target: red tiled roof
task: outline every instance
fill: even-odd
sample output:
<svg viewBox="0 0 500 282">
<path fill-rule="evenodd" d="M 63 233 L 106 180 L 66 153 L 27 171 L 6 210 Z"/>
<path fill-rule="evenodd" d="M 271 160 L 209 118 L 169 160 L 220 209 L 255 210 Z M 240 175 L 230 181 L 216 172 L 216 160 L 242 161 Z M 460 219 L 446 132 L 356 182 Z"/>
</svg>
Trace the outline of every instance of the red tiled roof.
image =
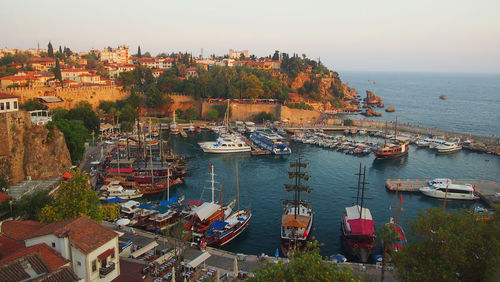
<svg viewBox="0 0 500 282">
<path fill-rule="evenodd" d="M 44 226 L 32 234 L 29 238 L 32 238 L 52 234 L 59 237 L 65 237 L 69 234 L 72 244 L 83 253 L 87 254 L 111 240 L 118 235 L 113 231 L 84 216 L 78 218 L 52 223 Z"/>
<path fill-rule="evenodd" d="M 6 236 L 0 235 L 0 255 L 1 253 L 3 257 L 6 257 L 10 255 L 20 249 L 25 248 L 24 244 L 16 240 L 10 238 Z"/>
<path fill-rule="evenodd" d="M 19 98 L 18 96 L 9 94 L 1 93 L 0 94 L 0 99 L 8 99 L 15 98 Z"/>
<path fill-rule="evenodd" d="M 8 256 L 6 256 L 0 260 L 0 264 L 2 264 L 18 258 L 26 255 L 36 253 L 42 258 L 49 268 L 53 271 L 66 264 L 71 261 L 64 258 L 56 251 L 44 243 L 42 243 L 28 247 L 20 249 Z"/>
<path fill-rule="evenodd" d="M 5 235 L 16 240 L 24 240 L 31 237 L 31 235 L 46 224 L 36 221 L 31 220 L 21 221 L 17 221 L 11 220 L 9 221 L 5 221 L 1 226 L 1 232 Z"/>
<path fill-rule="evenodd" d="M 42 58 L 32 57 L 28 59 L 29 62 L 36 63 L 50 62 L 54 62 L 56 61 L 55 58 L 48 57 Z"/>
<path fill-rule="evenodd" d="M 11 198 L 8 194 L 1 192 L 0 193 L 0 203 L 2 203 L 7 200 Z M 9 96 L 6 98 L 17 98 L 15 97 L 10 96 L 12 95 L 4 94 L 0 93 L 0 99 L 3 99 L 2 96 L 7 95 Z"/>
</svg>

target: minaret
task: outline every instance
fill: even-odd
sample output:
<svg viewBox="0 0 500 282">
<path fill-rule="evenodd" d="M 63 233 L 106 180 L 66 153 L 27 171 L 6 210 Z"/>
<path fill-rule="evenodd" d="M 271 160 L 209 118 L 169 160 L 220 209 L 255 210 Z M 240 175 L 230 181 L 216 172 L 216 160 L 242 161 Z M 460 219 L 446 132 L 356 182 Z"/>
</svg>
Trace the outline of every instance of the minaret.
<svg viewBox="0 0 500 282">
<path fill-rule="evenodd" d="M 40 49 L 39 40 L 37 43 L 37 54 L 40 54 Z"/>
</svg>

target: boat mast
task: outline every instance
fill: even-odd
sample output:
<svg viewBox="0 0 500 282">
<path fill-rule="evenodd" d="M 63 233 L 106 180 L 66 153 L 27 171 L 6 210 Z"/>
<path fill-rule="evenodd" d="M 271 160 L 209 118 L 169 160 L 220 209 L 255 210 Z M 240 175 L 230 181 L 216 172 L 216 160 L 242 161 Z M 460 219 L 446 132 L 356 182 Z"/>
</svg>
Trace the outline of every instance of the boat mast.
<svg viewBox="0 0 500 282">
<path fill-rule="evenodd" d="M 362 187 L 361 202 L 360 213 L 359 211 L 360 215 L 360 218 L 362 218 L 363 206 L 364 197 L 365 183 L 366 170 L 366 166 L 365 165 L 363 174 Z"/>
<path fill-rule="evenodd" d="M 358 181 L 357 190 L 356 205 L 359 205 L 360 188 L 361 186 L 361 162 L 360 164 L 359 171 L 357 175 L 358 175 Z"/>
<path fill-rule="evenodd" d="M 295 220 L 299 211 L 300 204 L 304 204 L 307 205 L 307 202 L 300 200 L 300 191 L 304 191 L 309 194 L 312 190 L 308 187 L 310 186 L 305 186 L 301 185 L 301 179 L 309 180 L 309 175 L 305 172 L 301 172 L 301 168 L 307 169 L 307 163 L 300 163 L 300 153 L 298 159 L 298 160 L 290 163 L 290 168 L 295 168 L 296 171 L 288 172 L 289 178 L 295 178 L 295 184 L 285 184 L 285 190 L 288 192 L 295 191 L 294 200 L 282 200 L 283 204 L 287 205 L 288 204 L 293 204 L 294 208 L 294 216 Z"/>
<path fill-rule="evenodd" d="M 239 186 L 238 169 L 238 164 L 236 161 L 236 180 L 237 196 L 237 213 L 239 216 Z"/>
<path fill-rule="evenodd" d="M 214 185 L 214 165 L 211 165 L 211 181 L 212 197 L 212 203 L 214 203 L 214 190 L 215 192 Z"/>
<path fill-rule="evenodd" d="M 149 151 L 150 155 L 150 159 L 151 173 L 151 183 L 154 184 L 154 174 L 153 170 L 152 153 L 152 143 L 151 141 L 149 145 L 150 153 Z M 150 123 L 149 127 L 150 137 L 152 137 L 151 122 L 151 117 L 149 121 Z"/>
<path fill-rule="evenodd" d="M 222 190 L 222 185 L 220 185 L 220 206 L 222 212 L 223 210 L 223 205 Z"/>
<path fill-rule="evenodd" d="M 398 207 L 398 186 L 400 185 L 396 185 L 396 190 L 395 207 L 395 212 L 394 210 L 395 214 L 394 217 L 395 225 L 399 225 L 399 219 L 397 223 L 396 221 L 397 217 Z"/>
</svg>

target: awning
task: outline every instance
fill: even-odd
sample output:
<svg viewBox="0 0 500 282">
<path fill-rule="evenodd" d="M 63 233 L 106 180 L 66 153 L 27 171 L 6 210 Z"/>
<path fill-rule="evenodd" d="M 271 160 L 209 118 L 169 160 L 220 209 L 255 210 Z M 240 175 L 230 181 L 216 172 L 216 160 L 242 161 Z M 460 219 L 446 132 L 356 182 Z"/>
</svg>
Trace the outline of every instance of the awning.
<svg viewBox="0 0 500 282">
<path fill-rule="evenodd" d="M 62 102 L 63 100 L 58 97 L 54 96 L 43 96 L 39 97 L 36 97 L 40 100 L 41 100 L 46 103 L 51 103 Z"/>
<path fill-rule="evenodd" d="M 187 264 L 189 267 L 194 268 L 198 266 L 205 261 L 211 256 L 211 254 L 207 252 L 205 252 L 201 254 L 201 255 L 197 257 Z"/>
<path fill-rule="evenodd" d="M 131 173 L 133 172 L 133 168 L 120 168 L 119 170 L 116 168 L 112 168 L 114 169 L 108 169 L 108 173 Z"/>
<path fill-rule="evenodd" d="M 99 260 L 104 260 L 109 256 L 110 256 L 115 253 L 115 252 L 114 248 L 110 248 L 112 249 L 109 249 L 103 252 L 102 254 L 98 255 Z"/>
<path fill-rule="evenodd" d="M 122 201 L 122 199 L 118 197 L 116 197 L 114 198 L 105 200 L 106 203 L 114 203 Z"/>
<path fill-rule="evenodd" d="M 214 203 L 210 203 L 206 202 L 201 205 L 201 206 L 197 208 L 196 213 L 196 214 L 201 221 L 202 221 L 208 218 L 216 212 L 220 207 L 220 206 Z"/>
<path fill-rule="evenodd" d="M 374 232 L 374 221 L 372 220 L 359 219 L 355 219 L 353 220 L 347 220 L 348 223 L 351 231 L 351 234 L 366 235 L 372 235 Z"/>
<path fill-rule="evenodd" d="M 173 203 L 178 201 L 180 199 L 177 197 L 173 197 L 168 200 L 161 201 L 159 204 L 162 206 L 168 206 Z"/>
<path fill-rule="evenodd" d="M 63 178 L 68 179 L 70 179 L 72 176 L 72 174 L 68 172 L 64 174 L 63 173 Z"/>
<path fill-rule="evenodd" d="M 153 206 L 152 204 L 144 203 L 140 205 L 139 204 L 138 208 L 143 209 L 149 209 Z"/>
<path fill-rule="evenodd" d="M 132 253 L 131 256 L 134 258 L 136 258 L 140 256 L 150 250 L 159 245 L 158 244 L 156 241 L 154 241 L 145 246 Z"/>
<path fill-rule="evenodd" d="M 216 220 L 210 225 L 209 229 L 212 230 L 221 230 L 229 223 L 222 221 Z"/>
<path fill-rule="evenodd" d="M 287 215 L 283 215 L 282 218 L 282 226 L 285 227 L 305 228 L 307 227 L 311 218 L 312 217 L 301 215 L 297 215 L 296 219 L 294 214 L 289 214 Z"/>
</svg>

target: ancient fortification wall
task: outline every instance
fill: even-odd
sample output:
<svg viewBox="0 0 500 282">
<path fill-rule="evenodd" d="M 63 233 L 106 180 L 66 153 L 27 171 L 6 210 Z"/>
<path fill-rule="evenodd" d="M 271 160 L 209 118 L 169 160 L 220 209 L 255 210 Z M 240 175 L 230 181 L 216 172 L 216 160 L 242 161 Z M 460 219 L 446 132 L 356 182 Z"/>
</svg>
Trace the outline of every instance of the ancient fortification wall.
<svg viewBox="0 0 500 282">
<path fill-rule="evenodd" d="M 49 108 L 62 107 L 66 109 L 69 109 L 73 107 L 81 101 L 86 101 L 95 108 L 98 106 L 101 101 L 114 101 L 126 98 L 129 94 L 129 91 L 122 91 L 120 87 L 114 86 L 87 86 L 89 87 L 67 88 L 37 87 L 36 88 L 28 87 L 9 88 L 2 90 L 3 93 L 15 95 L 19 97 L 21 104 L 25 102 L 26 100 L 44 96 L 56 96 L 63 100 L 64 102 L 48 104 Z"/>
<path fill-rule="evenodd" d="M 290 108 L 286 106 L 281 106 L 280 119 L 281 120 L 283 120 L 288 119 L 290 122 L 295 123 L 301 123 L 309 121 L 313 122 L 317 120 L 320 116 L 320 112 L 315 110 L 304 110 L 300 109 Z"/>
</svg>

